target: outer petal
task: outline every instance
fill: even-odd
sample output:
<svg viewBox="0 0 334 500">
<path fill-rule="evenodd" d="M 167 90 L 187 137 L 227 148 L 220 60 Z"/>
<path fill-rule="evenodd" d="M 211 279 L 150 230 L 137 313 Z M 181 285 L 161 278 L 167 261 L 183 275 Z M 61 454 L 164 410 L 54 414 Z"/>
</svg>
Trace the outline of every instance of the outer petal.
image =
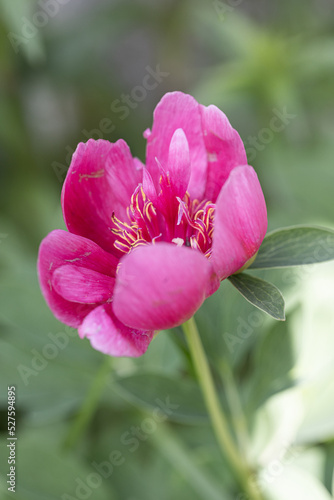
<svg viewBox="0 0 334 500">
<path fill-rule="evenodd" d="M 172 92 L 165 95 L 157 106 L 154 112 L 154 120 L 151 134 L 146 133 L 147 141 L 147 167 L 151 174 L 157 190 L 159 186 L 159 169 L 156 161 L 156 157 L 160 162 L 165 170 L 167 168 L 170 143 L 174 133 L 179 128 L 183 130 L 188 140 L 191 165 L 191 175 L 188 191 L 193 198 L 202 199 L 204 192 L 206 180 L 207 156 L 205 148 L 202 130 L 201 117 L 199 105 L 192 96 L 178 92 Z"/>
<path fill-rule="evenodd" d="M 96 306 L 92 305 L 75 303 L 67 300 L 57 293 L 52 283 L 54 271 L 61 266 L 66 265 L 84 267 L 105 275 L 114 276 L 118 260 L 110 254 L 101 249 L 97 244 L 85 238 L 67 232 L 62 230 L 55 230 L 48 235 L 42 242 L 40 246 L 38 258 L 38 272 L 41 289 L 45 299 L 57 319 L 73 327 L 78 327 L 86 315 Z"/>
<path fill-rule="evenodd" d="M 95 304 L 100 302 L 104 302 L 111 299 L 115 278 L 110 277 L 93 270 L 69 264 L 61 266 L 54 271 L 52 278 L 52 285 L 58 294 L 67 300 L 80 303 Z"/>
<path fill-rule="evenodd" d="M 222 187 L 226 181 L 232 169 L 237 166 L 247 164 L 247 159 L 245 149 L 242 141 L 237 131 L 233 129 L 225 114 L 213 105 L 207 107 L 200 106 L 202 117 L 202 123 L 205 145 L 208 155 L 207 181 L 206 183 L 205 198 L 215 202 Z"/>
<path fill-rule="evenodd" d="M 158 244 L 139 247 L 124 257 L 121 261 L 114 292 L 113 308 L 116 315 L 122 322 L 129 326 L 140 329 L 155 330 L 171 328 L 179 325 L 190 318 L 201 305 L 212 288 L 211 284 L 213 272 L 210 262 L 198 251 L 185 247 L 180 247 L 167 243 L 156 243 Z"/>
<path fill-rule="evenodd" d="M 113 356 L 122 356 L 137 357 L 145 353 L 151 340 L 152 340 L 154 332 L 150 331 L 141 331 L 129 328 L 119 321 L 113 312 L 110 304 L 105 304 L 94 309 L 85 319 L 79 329 L 79 336 L 86 337 L 90 340 L 92 347 L 106 354 Z"/>
<path fill-rule="evenodd" d="M 267 214 L 264 196 L 257 176 L 253 168 L 249 166 L 241 166 L 234 169 L 220 192 L 217 202 L 214 226 L 213 243 L 211 261 L 216 272 L 220 279 L 224 279 L 237 271 L 258 251 L 267 230 Z"/>
<path fill-rule="evenodd" d="M 74 153 L 70 167 L 66 177 L 62 192 L 62 200 L 63 214 L 68 230 L 73 233 L 89 238 L 99 244 L 103 249 L 116 253 L 113 243 L 115 238 L 110 229 L 112 212 L 121 220 L 127 219 L 126 208 L 129 204 L 132 193 L 142 178 L 141 163 L 132 158 L 129 148 L 122 139 L 113 144 L 104 140 L 90 140 L 86 143 L 80 143 Z"/>
</svg>

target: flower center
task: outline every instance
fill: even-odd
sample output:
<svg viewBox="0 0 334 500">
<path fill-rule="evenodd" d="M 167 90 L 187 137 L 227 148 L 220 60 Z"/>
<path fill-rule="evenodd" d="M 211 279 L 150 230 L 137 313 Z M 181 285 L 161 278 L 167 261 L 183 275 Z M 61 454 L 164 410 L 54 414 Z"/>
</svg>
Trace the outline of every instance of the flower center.
<svg viewBox="0 0 334 500">
<path fill-rule="evenodd" d="M 167 241 L 180 246 L 184 245 L 201 251 L 208 259 L 211 254 L 215 205 L 210 201 L 191 200 L 187 192 L 182 200 L 175 196 L 175 202 L 162 210 L 156 207 L 146 195 L 141 184 L 139 184 L 133 194 L 127 211 L 128 221 L 120 221 L 113 212 L 111 232 L 117 236 L 114 246 L 123 253 L 127 253 L 138 246 L 161 241 Z"/>
</svg>

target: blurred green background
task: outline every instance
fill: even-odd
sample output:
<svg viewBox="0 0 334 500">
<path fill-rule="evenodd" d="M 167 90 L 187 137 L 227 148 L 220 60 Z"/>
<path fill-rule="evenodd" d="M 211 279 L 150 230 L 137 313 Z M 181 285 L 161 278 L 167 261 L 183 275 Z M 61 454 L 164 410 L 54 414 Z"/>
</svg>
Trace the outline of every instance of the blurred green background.
<svg viewBox="0 0 334 500">
<path fill-rule="evenodd" d="M 223 110 L 244 141 L 250 162 L 259 174 L 267 202 L 270 229 L 296 224 L 319 224 L 334 228 L 334 13 L 332 0 L 215 1 L 185 0 L 93 0 L 0 0 L 0 204 L 0 393 L 1 411 L 0 498 L 12 498 L 7 492 L 7 386 L 17 385 L 17 500 L 67 500 L 91 498 L 98 500 L 243 499 L 216 447 L 181 331 L 161 332 L 141 359 L 110 359 L 93 350 L 88 342 L 54 319 L 40 294 L 36 274 L 36 257 L 40 241 L 50 230 L 63 227 L 59 194 L 76 143 L 99 137 L 113 141 L 124 137 L 134 155 L 144 160 L 145 143 L 141 133 L 152 124 L 152 112 L 164 92 L 178 90 L 193 94 L 201 104 L 215 104 Z M 196 317 L 223 402 L 241 446 L 256 464 L 264 467 L 260 483 L 266 498 L 274 500 L 327 500 L 332 498 L 334 453 L 334 265 L 330 263 L 315 267 L 257 273 L 281 287 L 287 299 L 287 322 L 278 324 L 246 303 L 228 283 L 223 283 L 219 292 L 206 301 Z"/>
</svg>

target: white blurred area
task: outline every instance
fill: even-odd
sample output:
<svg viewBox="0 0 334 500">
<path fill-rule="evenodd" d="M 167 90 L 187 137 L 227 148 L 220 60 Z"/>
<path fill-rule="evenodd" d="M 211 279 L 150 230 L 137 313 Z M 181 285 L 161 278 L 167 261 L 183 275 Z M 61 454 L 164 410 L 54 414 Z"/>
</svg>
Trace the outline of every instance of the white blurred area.
<svg viewBox="0 0 334 500">
<path fill-rule="evenodd" d="M 303 268 L 294 268 L 299 277 L 295 286 L 287 297 L 289 338 L 295 363 L 290 373 L 293 386 L 274 395 L 258 410 L 252 437 L 252 455 L 263 468 L 261 483 L 270 500 L 281 500 L 293 498 L 297 500 L 330 500 L 331 496 L 321 483 L 323 479 L 321 475 L 324 467 L 325 453 L 320 447 L 310 449 L 312 445 L 333 439 L 334 435 L 334 263 L 331 262 Z"/>
</svg>

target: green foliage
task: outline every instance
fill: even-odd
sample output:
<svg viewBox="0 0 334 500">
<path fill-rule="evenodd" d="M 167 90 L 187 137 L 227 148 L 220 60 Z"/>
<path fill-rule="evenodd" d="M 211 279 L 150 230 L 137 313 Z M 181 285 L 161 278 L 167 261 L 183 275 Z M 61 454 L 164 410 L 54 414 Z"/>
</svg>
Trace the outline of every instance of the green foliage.
<svg viewBox="0 0 334 500">
<path fill-rule="evenodd" d="M 206 423 L 208 419 L 201 392 L 197 384 L 193 381 L 185 379 L 174 379 L 154 373 L 137 373 L 134 375 L 116 379 L 116 388 L 119 387 L 124 395 L 125 399 L 145 409 L 161 411 L 165 411 L 165 415 L 172 421 L 190 424 L 196 424 Z"/>
<path fill-rule="evenodd" d="M 266 235 L 255 260 L 250 267 L 255 269 L 268 268 L 276 268 L 303 265 L 309 265 L 334 259 L 334 232 L 324 228 L 297 226 L 277 230 Z"/>
<path fill-rule="evenodd" d="M 285 305 L 283 297 L 279 290 L 274 285 L 263 280 L 250 275 L 246 273 L 241 273 L 230 276 L 228 279 L 243 296 L 247 300 L 255 306 L 268 314 L 278 320 L 285 320 Z"/>
</svg>

